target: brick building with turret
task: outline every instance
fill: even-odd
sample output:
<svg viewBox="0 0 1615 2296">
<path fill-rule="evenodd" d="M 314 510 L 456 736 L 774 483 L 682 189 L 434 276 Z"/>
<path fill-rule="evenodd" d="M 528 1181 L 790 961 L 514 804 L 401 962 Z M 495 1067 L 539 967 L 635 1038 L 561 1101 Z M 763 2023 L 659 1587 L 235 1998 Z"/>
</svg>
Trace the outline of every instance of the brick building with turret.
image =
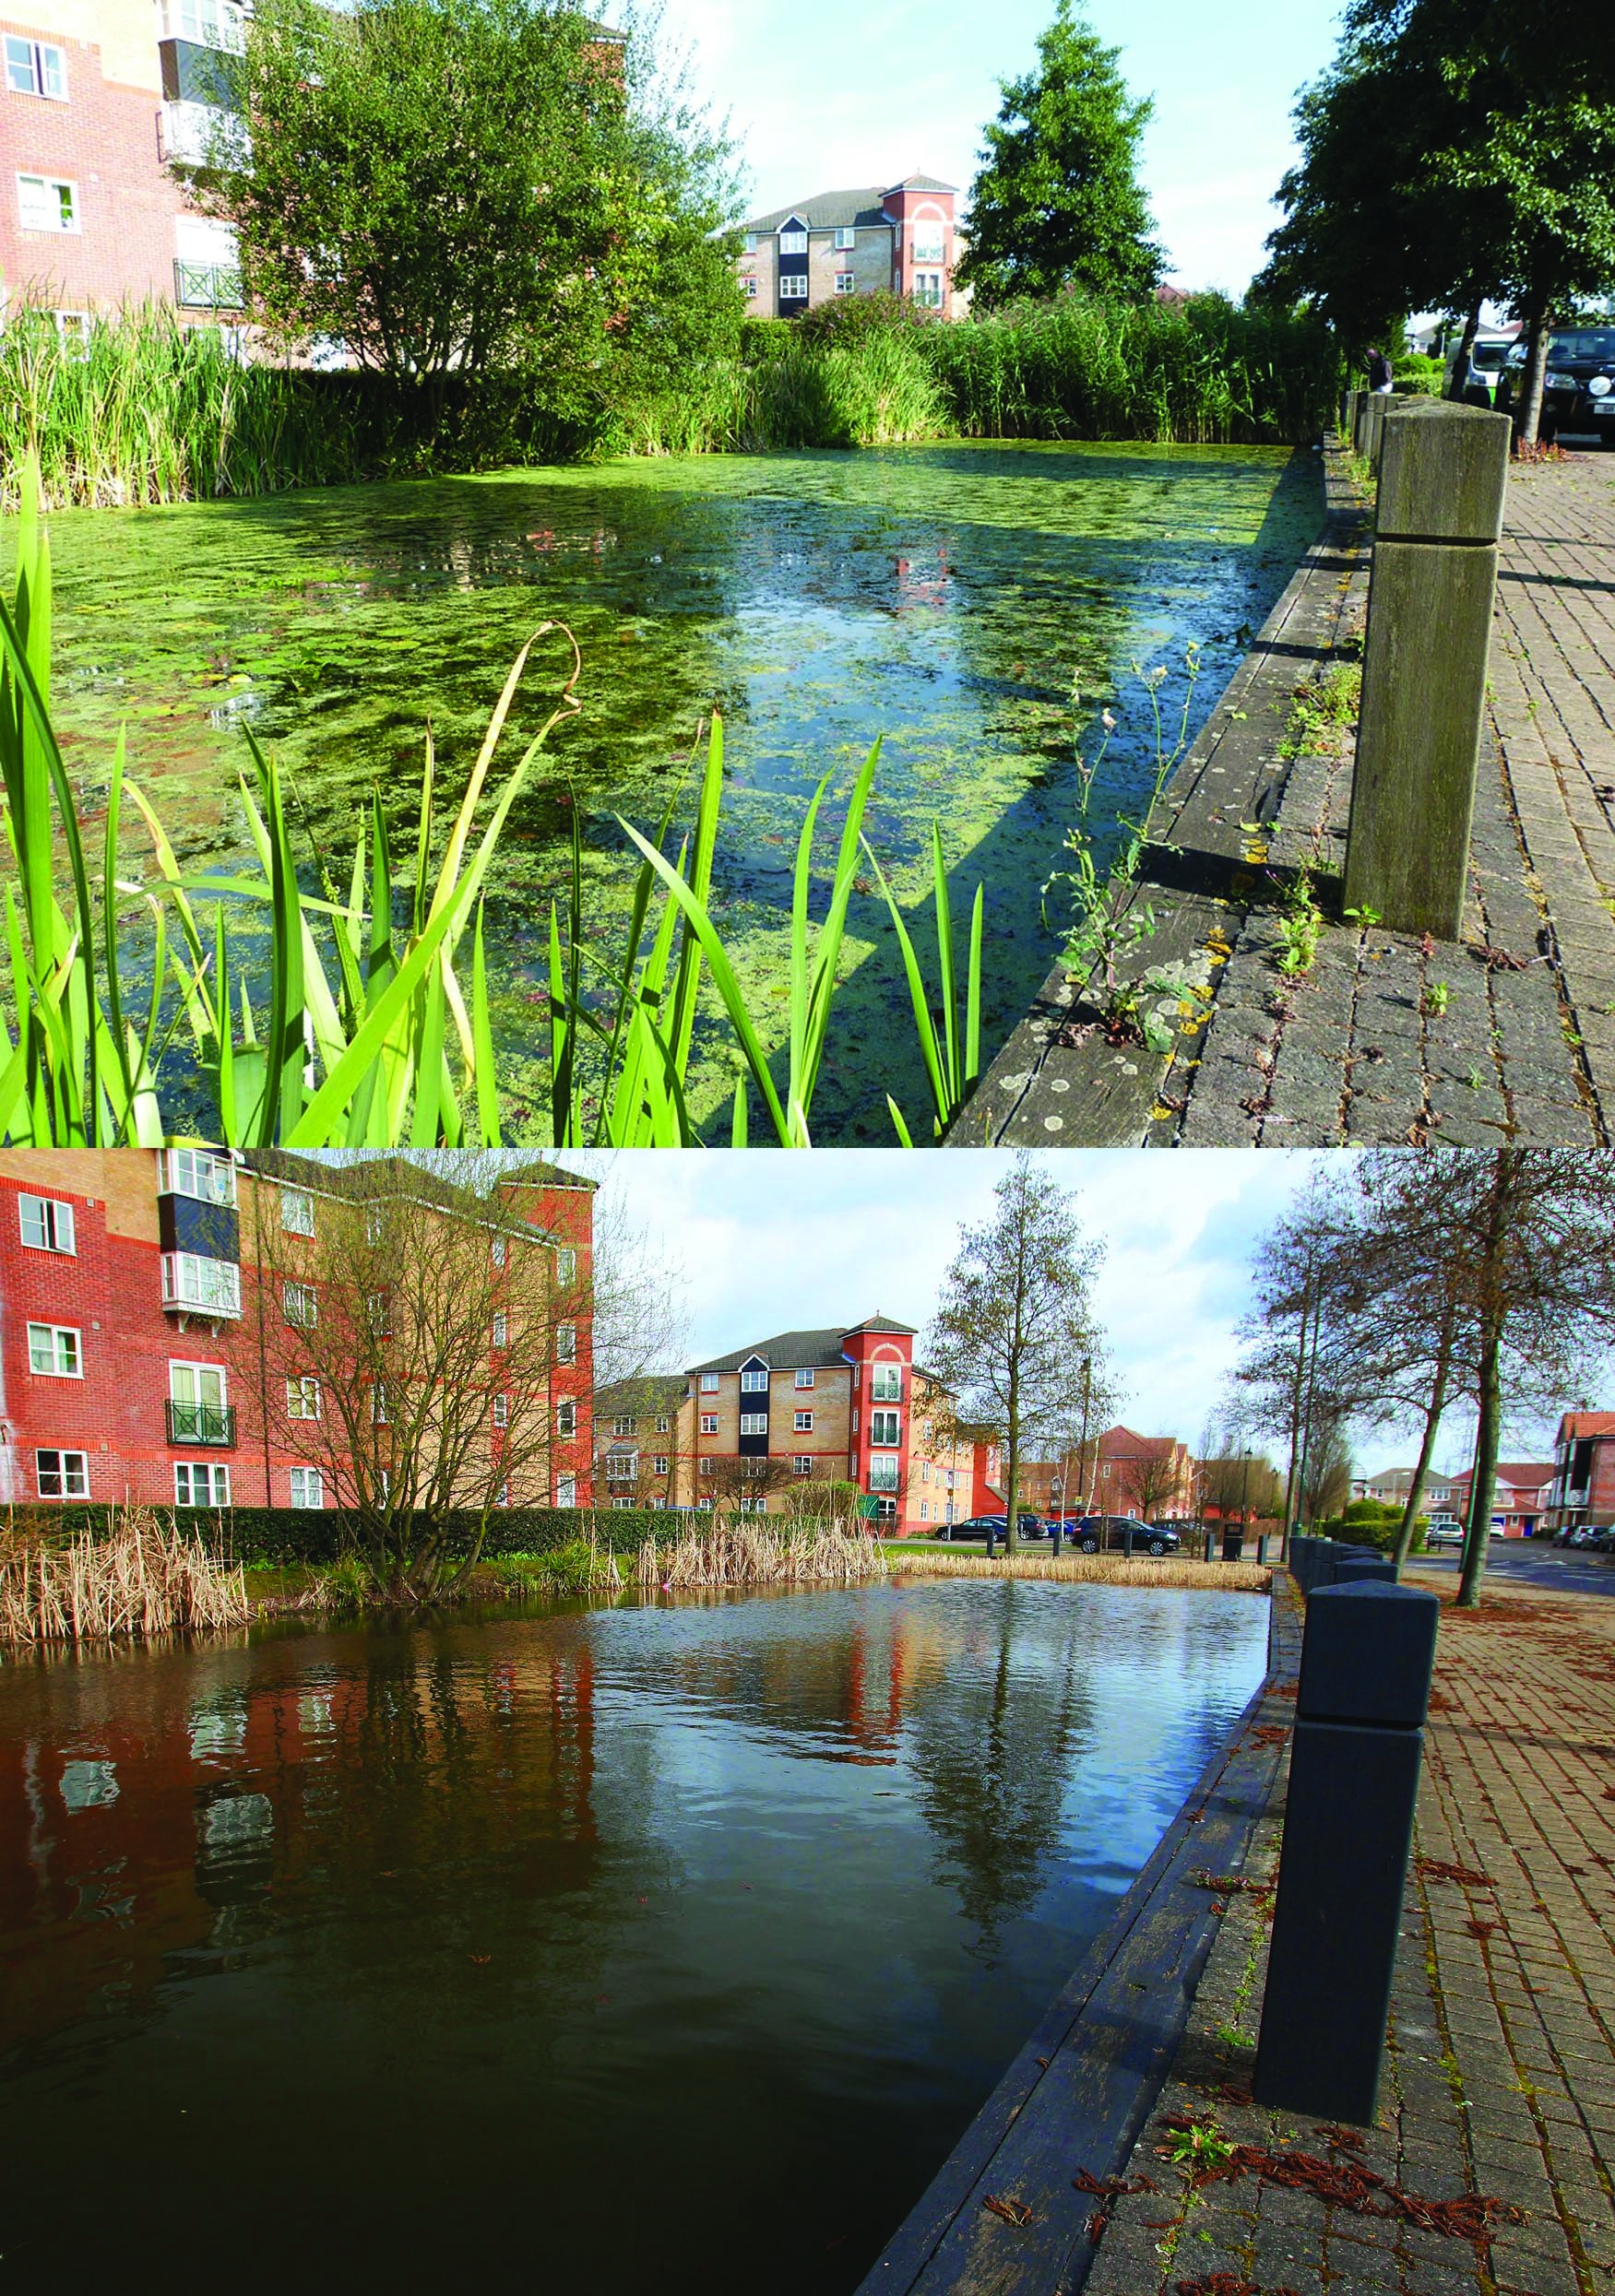
<svg viewBox="0 0 1615 2296">
<path fill-rule="evenodd" d="M 920 173 L 885 190 L 878 186 L 819 194 L 746 222 L 736 273 L 752 315 L 791 318 L 841 297 L 876 292 L 895 292 L 947 319 L 961 315 L 962 302 L 953 283 L 956 254 L 956 187 Z"/>
</svg>

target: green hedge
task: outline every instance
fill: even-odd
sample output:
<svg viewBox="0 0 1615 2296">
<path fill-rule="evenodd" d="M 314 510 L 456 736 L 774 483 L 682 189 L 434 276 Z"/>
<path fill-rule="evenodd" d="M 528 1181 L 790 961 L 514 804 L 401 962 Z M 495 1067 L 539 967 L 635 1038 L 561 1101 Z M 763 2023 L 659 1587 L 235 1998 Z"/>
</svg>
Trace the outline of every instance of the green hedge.
<svg viewBox="0 0 1615 2296">
<path fill-rule="evenodd" d="M 335 1561 L 356 1544 L 356 1521 L 348 1510 L 237 1508 L 228 1510 L 176 1510 L 176 1523 L 204 1537 L 209 1547 L 248 1566 L 324 1564 Z M 592 1527 L 600 1544 L 618 1553 L 635 1552 L 647 1536 L 663 1540 L 673 1536 L 687 1518 L 674 1510 L 513 1508 L 498 1510 L 490 1522 L 481 1551 L 483 1559 L 547 1553 L 588 1536 Z M 87 1530 L 103 1536 L 118 1510 L 102 1505 L 53 1509 L 30 1525 L 68 1534 Z M 479 1520 L 472 1512 L 457 1512 L 449 1517 L 450 1550 L 466 1553 Z"/>
</svg>

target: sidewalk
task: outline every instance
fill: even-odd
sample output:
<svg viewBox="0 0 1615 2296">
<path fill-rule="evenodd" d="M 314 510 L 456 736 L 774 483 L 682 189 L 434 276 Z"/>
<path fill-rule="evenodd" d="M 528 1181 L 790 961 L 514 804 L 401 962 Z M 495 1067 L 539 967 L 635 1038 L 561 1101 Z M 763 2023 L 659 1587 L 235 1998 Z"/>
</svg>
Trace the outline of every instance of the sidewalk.
<svg viewBox="0 0 1615 2296">
<path fill-rule="evenodd" d="M 1615 1599 L 1532 1599 L 1499 1587 L 1476 1614 L 1443 1609 L 1431 1716 L 1378 2124 L 1369 2131 L 1330 2130 L 1258 2110 L 1247 2101 L 1265 1960 L 1265 1900 L 1257 1889 L 1222 1892 L 1222 1921 L 1170 2081 L 1124 2173 L 1155 2186 L 1113 2200 L 1085 2288 L 1095 2296 L 1597 2296 L 1615 2288 Z M 1195 2186 L 1170 2158 L 1167 2117 L 1212 2122 L 1227 2143 L 1295 2156 Z M 1274 1870 L 1282 1810 L 1282 1783 L 1253 1840 L 1243 1875 L 1261 1883 Z"/>
<path fill-rule="evenodd" d="M 1325 927 L 1312 972 L 1293 980 L 1278 973 L 1282 883 L 1306 866 L 1329 909 L 1343 862 L 1352 781 L 1350 728 L 1300 722 L 1296 704 L 1320 701 L 1358 658 L 1367 607 L 1369 537 L 1355 518 L 1340 456 L 1327 455 L 1331 523 L 1174 781 L 1172 846 L 1153 853 L 1149 897 L 1170 921 L 1147 955 L 1188 959 L 1205 1012 L 1192 1011 L 1170 1060 L 1110 1044 L 1084 1023 L 1058 970 L 992 1067 L 948 1142 L 1284 1147 L 1372 1142 L 1487 1145 L 1504 1139 L 1605 1146 L 1615 1135 L 1615 460 L 1587 452 L 1510 476 L 1464 936 L 1449 944 L 1341 923 Z"/>
</svg>

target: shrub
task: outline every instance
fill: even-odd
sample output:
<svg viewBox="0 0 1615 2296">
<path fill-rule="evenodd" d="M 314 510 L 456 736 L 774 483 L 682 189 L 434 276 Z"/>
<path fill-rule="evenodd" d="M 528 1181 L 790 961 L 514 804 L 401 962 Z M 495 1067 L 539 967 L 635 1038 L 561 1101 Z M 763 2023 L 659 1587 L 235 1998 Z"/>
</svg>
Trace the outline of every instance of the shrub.
<svg viewBox="0 0 1615 2296">
<path fill-rule="evenodd" d="M 1340 1513 L 1319 1526 L 1319 1535 L 1388 1554 L 1395 1548 L 1404 1509 L 1395 1505 L 1366 1498 L 1350 1502 Z M 1424 1552 L 1428 1519 L 1421 1514 L 1416 1520 L 1410 1553 Z"/>
<path fill-rule="evenodd" d="M 250 1567 L 335 1564 L 355 1548 L 357 1528 L 346 1510 L 239 1507 L 225 1510 L 176 1510 L 175 1521 L 205 1542 L 209 1551 Z M 667 1509 L 592 1509 L 512 1507 L 493 1515 L 482 1548 L 482 1559 L 551 1554 L 594 1535 L 599 1545 L 619 1554 L 637 1554 L 646 1540 L 667 1540 L 678 1534 L 685 1519 Z M 106 1505 L 70 1506 L 30 1513 L 30 1528 L 45 1525 L 57 1541 L 89 1531 L 99 1543 L 112 1534 L 122 1510 Z M 462 1554 L 469 1550 L 479 1518 L 471 1511 L 450 1514 L 449 1533 L 452 1551 Z"/>
<path fill-rule="evenodd" d="M 939 314 L 915 303 L 912 300 L 888 290 L 841 297 L 808 311 L 798 321 L 782 323 L 792 326 L 802 348 L 815 350 L 853 347 L 873 335 L 896 333 L 911 337 L 946 325 Z"/>
</svg>

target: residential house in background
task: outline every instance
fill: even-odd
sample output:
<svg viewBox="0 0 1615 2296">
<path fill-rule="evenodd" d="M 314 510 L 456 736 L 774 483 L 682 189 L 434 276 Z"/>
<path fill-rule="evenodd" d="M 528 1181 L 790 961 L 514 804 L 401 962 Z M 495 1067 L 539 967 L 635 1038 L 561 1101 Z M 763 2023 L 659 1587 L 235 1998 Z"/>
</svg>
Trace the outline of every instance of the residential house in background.
<svg viewBox="0 0 1615 2296">
<path fill-rule="evenodd" d="M 1582 1525 L 1601 1528 L 1615 1524 L 1615 1413 L 1576 1412 L 1562 1415 L 1556 1438 L 1552 1485 L 1548 1500 L 1547 1528 L 1554 1532 Z"/>
<path fill-rule="evenodd" d="M 594 1484 L 599 1499 L 615 1508 L 661 1508 L 675 1504 L 683 1462 L 680 1455 L 681 1414 L 689 1388 L 684 1374 L 634 1379 L 604 1386 L 594 1397 Z"/>
<path fill-rule="evenodd" d="M 677 1503 L 707 1512 L 732 1505 L 743 1513 L 787 1512 L 794 1491 L 816 1481 L 849 1481 L 874 1503 L 876 1517 L 897 1536 L 909 1535 L 968 1516 L 974 1509 L 971 1443 L 952 1422 L 944 1391 L 913 1359 L 914 1329 L 877 1314 L 857 1327 L 787 1331 L 692 1367 L 676 1432 Z"/>
<path fill-rule="evenodd" d="M 746 222 L 736 272 L 751 314 L 792 318 L 839 297 L 882 291 L 901 294 L 946 318 L 960 315 L 962 306 L 953 283 L 956 256 L 956 187 L 920 173 L 886 189 L 873 187 L 820 194 Z"/>
<path fill-rule="evenodd" d="M 1138 1515 L 1148 1520 L 1186 1521 L 1195 1514 L 1195 1469 L 1189 1449 L 1174 1437 L 1144 1437 L 1120 1424 L 1097 1433 L 1087 1445 L 1070 1444 L 1057 1460 L 1022 1462 L 1020 1506 L 1042 1514 L 1093 1512 Z"/>
<path fill-rule="evenodd" d="M 1515 1539 L 1541 1535 L 1549 1527 L 1547 1518 L 1556 1469 L 1552 1462 L 1499 1462 L 1496 1470 L 1491 1519 L 1492 1534 Z M 1431 1524 L 1464 1527 L 1467 1521 L 1473 1475 L 1467 1471 L 1456 1476 L 1432 1475 L 1428 1479 L 1421 1510 Z M 1411 1480 L 1410 1470 L 1395 1503 L 1405 1503 Z"/>
<path fill-rule="evenodd" d="M 316 1381 L 305 1410 L 270 1409 L 265 1351 L 249 1341 L 259 1314 L 312 1320 L 318 1308 L 254 1261 L 259 1227 L 311 1238 L 338 1200 L 383 1205 L 395 1193 L 453 1218 L 465 1214 L 434 1176 L 403 1157 L 340 1165 L 274 1151 L 253 1157 L 178 1146 L 161 1151 L 0 1149 L 0 1504 L 140 1501 L 175 1508 L 322 1507 L 334 1502 L 316 1461 L 286 1442 L 288 1418 L 318 1417 L 323 1401 Z M 513 1502 L 590 1503 L 592 1341 L 588 1312 L 595 1183 L 551 1166 L 531 1163 L 505 1174 L 485 1220 L 493 1265 L 526 1248 L 554 1252 L 557 1284 L 586 1306 L 565 1330 L 550 1376 L 555 1439 L 543 1469 L 546 1488 L 512 1491 Z"/>
</svg>

